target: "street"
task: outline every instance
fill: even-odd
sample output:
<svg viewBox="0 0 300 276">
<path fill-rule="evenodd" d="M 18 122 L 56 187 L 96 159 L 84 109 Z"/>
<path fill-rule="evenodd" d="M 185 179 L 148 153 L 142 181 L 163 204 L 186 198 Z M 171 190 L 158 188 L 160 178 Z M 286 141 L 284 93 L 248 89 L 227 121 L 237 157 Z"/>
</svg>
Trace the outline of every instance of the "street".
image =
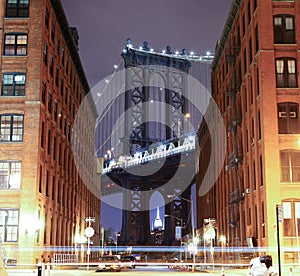
<svg viewBox="0 0 300 276">
<path fill-rule="evenodd" d="M 194 271 L 196 272 L 189 271 L 185 271 L 171 270 L 167 267 L 155 266 L 149 266 L 147 267 L 138 267 L 135 269 L 122 270 L 121 272 L 95 272 L 95 269 L 92 268 L 88 271 L 84 269 L 66 270 L 50 270 L 50 275 L 46 270 L 44 276 L 66 276 L 70 275 L 74 276 L 79 275 L 99 275 L 103 276 L 120 275 L 131 275 L 144 276 L 161 275 L 163 274 L 167 276 L 170 275 L 174 275 L 178 274 L 183 275 L 192 275 L 190 274 L 198 275 L 202 274 L 209 275 L 220 275 L 222 270 L 217 269 L 213 271 Z M 10 269 L 8 272 L 8 276 L 36 276 L 38 271 L 33 269 L 31 270 L 25 270 Z M 246 275 L 246 270 L 244 269 L 234 270 L 225 270 L 225 275 Z"/>
</svg>

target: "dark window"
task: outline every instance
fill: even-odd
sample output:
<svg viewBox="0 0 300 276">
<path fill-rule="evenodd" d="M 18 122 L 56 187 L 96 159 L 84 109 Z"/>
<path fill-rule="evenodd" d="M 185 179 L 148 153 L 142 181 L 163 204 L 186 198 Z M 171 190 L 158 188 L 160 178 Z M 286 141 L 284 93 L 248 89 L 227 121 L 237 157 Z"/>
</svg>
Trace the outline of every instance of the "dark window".
<svg viewBox="0 0 300 276">
<path fill-rule="evenodd" d="M 54 43 L 55 33 L 55 26 L 54 22 L 52 22 L 51 27 L 51 38 Z"/>
<path fill-rule="evenodd" d="M 4 96 L 24 96 L 25 94 L 25 88 L 26 78 L 26 74 L 22 73 L 6 73 L 2 75 L 2 90 L 1 95 Z"/>
<path fill-rule="evenodd" d="M 50 60 L 49 64 L 50 62 L 49 67 L 49 71 L 52 77 L 53 75 L 53 58 L 51 54 L 50 55 Z"/>
<path fill-rule="evenodd" d="M 42 86 L 42 103 L 45 104 L 46 102 L 46 83 L 47 82 L 43 81 Z"/>
<path fill-rule="evenodd" d="M 247 70 L 247 61 L 246 48 L 244 50 L 243 56 L 244 54 L 244 74 L 246 74 Z"/>
<path fill-rule="evenodd" d="M 261 211 L 262 221 L 262 238 L 265 238 L 265 229 L 266 231 L 265 227 L 266 229 L 265 222 L 265 211 L 264 202 L 261 203 L 261 209 L 262 207 Z"/>
<path fill-rule="evenodd" d="M 45 14 L 45 25 L 48 30 L 49 24 L 49 11 L 48 7 L 46 7 Z"/>
<path fill-rule="evenodd" d="M 43 58 L 44 64 L 47 65 L 48 61 L 48 46 L 46 42 L 44 43 Z"/>
<path fill-rule="evenodd" d="M 259 73 L 259 69 L 257 66 L 256 71 L 256 77 L 257 91 L 257 95 L 261 94 L 260 93 L 260 80 Z"/>
<path fill-rule="evenodd" d="M 28 17 L 29 15 L 29 0 L 7 0 L 6 3 L 6 17 Z"/>
<path fill-rule="evenodd" d="M 44 143 L 45 139 L 45 124 L 46 123 L 42 122 L 41 129 L 41 147 L 44 148 L 44 147 L 45 141 Z"/>
<path fill-rule="evenodd" d="M 262 156 L 261 154 L 259 159 L 260 173 L 260 186 L 263 186 L 264 185 L 263 176 L 263 163 Z"/>
<path fill-rule="evenodd" d="M 254 0 L 253 3 L 253 11 L 255 11 L 257 7 L 257 0 Z"/>
<path fill-rule="evenodd" d="M 51 130 L 48 130 L 48 137 L 47 141 L 48 139 L 47 148 L 47 152 L 49 156 L 51 153 Z"/>
<path fill-rule="evenodd" d="M 21 180 L 21 162 L 11 161 L 0 161 L 0 190 L 14 189 L 18 189 L 20 188 Z"/>
<path fill-rule="evenodd" d="M 298 86 L 297 83 L 297 78 L 296 61 L 295 59 L 283 58 L 281 59 L 277 59 L 276 62 L 276 80 L 277 88 L 295 88 Z"/>
<path fill-rule="evenodd" d="M 62 48 L 61 55 L 61 64 L 64 65 L 65 53 L 64 48 Z"/>
<path fill-rule="evenodd" d="M 249 64 L 253 63 L 252 62 L 253 54 L 252 51 L 253 53 L 252 43 L 252 39 L 250 36 L 249 43 Z"/>
<path fill-rule="evenodd" d="M 17 242 L 18 240 L 19 217 L 19 210 L 17 209 L 6 209 L 2 208 L 4 209 L 0 209 L 0 217 L 3 218 L 1 223 L 0 226 L 0 234 L 3 242 Z"/>
<path fill-rule="evenodd" d="M 55 83 L 56 87 L 58 87 L 59 81 L 59 69 L 60 68 L 56 67 Z"/>
<path fill-rule="evenodd" d="M 23 115 L 19 115 L 3 114 L 4 115 L 0 115 L 0 141 L 3 142 L 19 142 L 23 140 L 24 117 Z"/>
<path fill-rule="evenodd" d="M 23 56 L 27 55 L 27 34 L 6 34 L 5 36 L 4 51 L 4 55 L 12 55 Z"/>
<path fill-rule="evenodd" d="M 280 151 L 280 155 L 281 173 L 281 182 L 300 182 L 300 151 L 284 150 L 285 151 Z"/>
<path fill-rule="evenodd" d="M 50 90 L 48 93 L 48 110 L 50 114 L 52 111 L 52 94 Z"/>
<path fill-rule="evenodd" d="M 246 35 L 245 34 L 246 28 L 246 22 L 245 15 L 243 12 L 242 19 L 242 36 Z"/>
<path fill-rule="evenodd" d="M 58 117 L 57 110 L 57 102 L 55 99 L 54 104 L 54 109 L 53 107 L 54 111 L 54 120 L 57 121 L 57 115 Z"/>
<path fill-rule="evenodd" d="M 258 26 L 256 26 L 255 29 L 255 52 L 257 53 L 259 49 L 259 37 Z"/>
<path fill-rule="evenodd" d="M 256 164 L 254 160 L 253 163 L 253 190 L 256 190 Z"/>
<path fill-rule="evenodd" d="M 259 110 L 258 112 L 258 138 L 260 141 L 261 137 L 261 114 Z"/>
<path fill-rule="evenodd" d="M 279 103 L 278 106 L 278 130 L 279 134 L 287 134 L 300 133 L 299 130 L 299 119 L 298 117 L 299 107 L 297 103 L 284 102 L 286 103 Z"/>
<path fill-rule="evenodd" d="M 248 13 L 248 26 L 250 24 L 251 20 L 251 15 L 252 17 L 251 12 L 251 4 L 250 0 L 248 0 L 248 8 L 247 6 L 248 10 L 247 9 Z"/>
<path fill-rule="evenodd" d="M 39 193 L 42 193 L 42 186 L 43 172 L 43 168 L 40 164 L 40 168 L 39 183 Z"/>
<path fill-rule="evenodd" d="M 68 75 L 69 71 L 69 61 L 67 57 L 66 62 L 66 75 Z"/>
<path fill-rule="evenodd" d="M 57 36 L 56 45 L 56 52 L 58 56 L 60 52 L 60 38 L 61 37 Z"/>
<path fill-rule="evenodd" d="M 290 15 L 278 15 L 274 17 L 274 43 L 277 44 L 294 44 L 295 42 L 295 36 L 294 21 L 294 17 Z"/>
</svg>

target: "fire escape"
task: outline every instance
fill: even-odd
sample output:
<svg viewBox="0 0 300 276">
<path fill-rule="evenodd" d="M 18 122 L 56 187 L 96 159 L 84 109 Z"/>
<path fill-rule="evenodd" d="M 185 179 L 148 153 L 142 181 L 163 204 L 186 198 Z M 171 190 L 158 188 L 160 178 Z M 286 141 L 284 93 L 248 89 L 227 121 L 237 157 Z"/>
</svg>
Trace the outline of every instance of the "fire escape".
<svg viewBox="0 0 300 276">
<path fill-rule="evenodd" d="M 227 124 L 228 138 L 232 151 L 228 157 L 228 163 L 226 167 L 226 171 L 231 172 L 231 178 L 232 184 L 229 186 L 231 190 L 228 195 L 228 214 L 229 234 L 233 245 L 238 246 L 240 242 L 239 234 L 240 204 L 244 199 L 242 180 L 239 167 L 243 160 L 243 156 L 238 128 L 241 124 L 242 120 L 241 113 L 241 103 L 238 99 L 238 93 L 240 89 L 241 83 L 240 63 L 239 62 L 238 57 L 240 53 L 240 45 L 233 43 L 234 44 L 230 47 L 226 56 L 226 61 L 229 68 L 229 72 L 231 75 L 229 84 L 227 88 L 227 95 L 229 98 L 229 108 L 227 109 L 231 111 Z"/>
</svg>

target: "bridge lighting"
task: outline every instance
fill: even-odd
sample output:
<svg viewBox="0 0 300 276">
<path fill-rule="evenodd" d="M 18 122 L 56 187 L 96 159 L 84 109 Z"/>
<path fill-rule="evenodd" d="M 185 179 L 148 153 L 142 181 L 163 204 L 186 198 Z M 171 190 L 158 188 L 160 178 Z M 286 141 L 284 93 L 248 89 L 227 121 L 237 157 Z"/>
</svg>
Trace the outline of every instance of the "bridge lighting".
<svg viewBox="0 0 300 276">
<path fill-rule="evenodd" d="M 210 51 L 207 51 L 206 54 L 208 56 L 212 55 L 211 54 Z"/>
<path fill-rule="evenodd" d="M 141 46 L 140 45 L 139 50 L 142 50 L 144 48 Z"/>
<path fill-rule="evenodd" d="M 123 53 L 126 53 L 128 51 L 125 49 L 123 49 Z"/>
<path fill-rule="evenodd" d="M 194 54 L 193 50 L 192 52 L 191 50 L 190 55 L 193 56 Z"/>
<path fill-rule="evenodd" d="M 190 118 L 191 117 L 190 113 L 186 113 L 185 116 L 186 118 Z"/>
<path fill-rule="evenodd" d="M 105 83 L 109 83 L 109 80 L 107 79 L 106 78 Z"/>
<path fill-rule="evenodd" d="M 175 55 L 179 55 L 179 51 L 177 51 L 176 50 Z"/>
<path fill-rule="evenodd" d="M 154 49 L 152 48 L 151 47 L 150 52 L 154 52 Z"/>
<path fill-rule="evenodd" d="M 163 51 L 162 49 L 162 53 L 165 54 L 166 52 L 165 48 Z"/>
<path fill-rule="evenodd" d="M 113 66 L 115 70 L 116 69 L 118 68 L 118 65 L 115 65 Z"/>
</svg>

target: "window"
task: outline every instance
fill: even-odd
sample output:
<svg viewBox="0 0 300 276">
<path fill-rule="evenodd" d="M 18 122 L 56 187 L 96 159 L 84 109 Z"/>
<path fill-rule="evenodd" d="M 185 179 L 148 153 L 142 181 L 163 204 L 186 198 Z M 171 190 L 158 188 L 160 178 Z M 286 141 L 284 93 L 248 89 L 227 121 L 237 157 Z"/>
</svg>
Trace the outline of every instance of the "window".
<svg viewBox="0 0 300 276">
<path fill-rule="evenodd" d="M 26 75 L 23 73 L 6 73 L 2 75 L 2 87 L 1 96 L 24 96 L 25 94 L 25 89 Z"/>
<path fill-rule="evenodd" d="M 18 240 L 18 232 L 19 214 L 19 210 L 17 209 L 0 209 L 0 218 L 1 222 L 0 227 L 0 236 L 5 238 L 2 240 L 5 242 L 17 242 Z"/>
<path fill-rule="evenodd" d="M 12 55 L 23 56 L 27 55 L 27 34 L 6 34 L 5 36 L 4 51 L 4 55 Z"/>
<path fill-rule="evenodd" d="M 282 203 L 283 209 L 283 235 L 286 236 L 296 236 L 297 234 L 297 230 L 295 229 L 300 229 L 300 202 L 298 201 L 287 201 Z"/>
<path fill-rule="evenodd" d="M 49 64 L 50 62 L 49 67 L 49 71 L 52 77 L 53 75 L 53 58 L 51 54 L 50 55 L 50 60 Z"/>
<path fill-rule="evenodd" d="M 46 102 L 46 83 L 47 82 L 43 81 L 42 86 L 42 103 L 45 104 Z"/>
<path fill-rule="evenodd" d="M 55 26 L 54 22 L 52 22 L 51 27 L 51 38 L 54 43 L 55 33 Z"/>
<path fill-rule="evenodd" d="M 29 0 L 7 0 L 6 3 L 6 17 L 28 17 L 29 15 Z"/>
<path fill-rule="evenodd" d="M 19 115 L 3 114 L 5 115 L 0 115 L 0 141 L 3 142 L 19 142 L 23 140 L 23 124 L 24 119 L 23 115 Z"/>
<path fill-rule="evenodd" d="M 49 11 L 48 7 L 46 7 L 45 14 L 45 25 L 48 30 L 49 24 Z"/>
<path fill-rule="evenodd" d="M 259 49 L 259 35 L 258 26 L 256 26 L 255 29 L 255 53 L 257 53 Z"/>
<path fill-rule="evenodd" d="M 290 15 L 278 15 L 274 17 L 274 43 L 277 44 L 294 44 L 295 42 L 295 36 L 294 21 L 294 17 Z"/>
<path fill-rule="evenodd" d="M 278 130 L 279 134 L 286 134 L 299 133 L 299 124 L 298 113 L 299 107 L 297 103 L 291 103 L 288 102 L 284 103 L 279 103 L 278 106 Z"/>
<path fill-rule="evenodd" d="M 300 182 L 300 151 L 284 150 L 280 152 L 281 173 L 281 182 Z"/>
<path fill-rule="evenodd" d="M 47 65 L 48 55 L 48 46 L 46 42 L 44 43 L 43 58 L 44 64 Z"/>
<path fill-rule="evenodd" d="M 250 36 L 249 43 L 249 64 L 253 63 L 252 62 L 253 55 L 252 54 L 253 51 L 252 46 L 252 39 Z"/>
<path fill-rule="evenodd" d="M 9 161 L 0 161 L 0 190 L 14 189 L 18 189 L 20 188 L 21 178 L 21 162 Z"/>
<path fill-rule="evenodd" d="M 276 80 L 277 88 L 296 88 L 297 86 L 297 80 L 296 63 L 296 59 L 283 58 L 281 59 L 277 59 L 276 62 Z"/>
</svg>

